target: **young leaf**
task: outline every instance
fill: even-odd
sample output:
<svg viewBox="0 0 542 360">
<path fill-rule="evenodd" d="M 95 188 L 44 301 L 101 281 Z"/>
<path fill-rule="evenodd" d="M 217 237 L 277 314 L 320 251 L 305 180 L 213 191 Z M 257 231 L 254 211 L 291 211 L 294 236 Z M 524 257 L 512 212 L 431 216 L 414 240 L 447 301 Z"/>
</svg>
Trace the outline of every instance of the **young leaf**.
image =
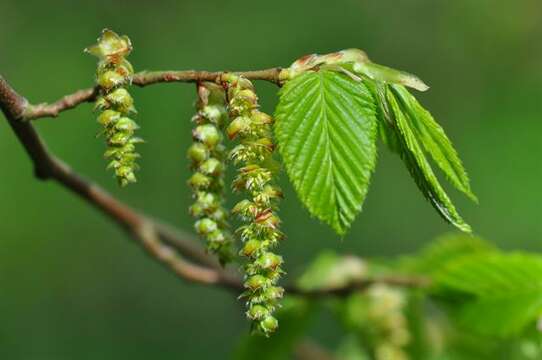
<svg viewBox="0 0 542 360">
<path fill-rule="evenodd" d="M 392 113 L 387 100 L 387 85 L 382 82 L 373 81 L 368 78 L 363 81 L 372 94 L 375 100 L 377 107 L 377 114 L 379 134 L 382 141 L 392 152 L 399 154 L 401 153 L 401 146 L 398 132 L 394 130 L 396 126 Z"/>
<path fill-rule="evenodd" d="M 455 294 L 464 295 L 464 302 L 459 310 L 460 321 L 470 329 L 484 335 L 508 336 L 518 333 L 528 324 L 535 321 L 542 314 L 542 257 L 526 254 L 508 254 L 492 253 L 465 257 L 449 264 L 435 276 L 435 285 L 438 290 L 447 292 L 448 296 Z"/>
<path fill-rule="evenodd" d="M 374 100 L 364 84 L 338 72 L 327 70 L 321 70 L 316 72 L 310 71 L 298 76 L 287 82 L 280 92 L 280 100 L 275 113 L 276 121 L 275 131 L 280 152 L 283 158 L 287 172 L 299 196 L 312 215 L 327 223 L 339 234 L 344 234 L 360 211 L 368 189 L 370 177 L 376 162 L 376 146 L 375 141 L 377 129 Z"/>
<path fill-rule="evenodd" d="M 405 72 L 367 61 L 363 62 L 356 62 L 353 66 L 353 71 L 356 73 L 361 74 L 369 78 L 378 82 L 383 82 L 389 84 L 401 84 L 415 89 L 421 91 L 425 91 L 430 88 L 420 79 L 416 76 Z"/>
<path fill-rule="evenodd" d="M 392 111 L 395 122 L 401 143 L 401 150 L 400 154 L 407 167 L 419 188 L 427 199 L 444 219 L 464 232 L 471 232 L 471 228 L 461 217 L 448 196 L 440 184 L 431 167 L 423 151 L 409 118 L 404 114 L 394 93 L 388 89 L 387 94 L 387 101 Z"/>
<path fill-rule="evenodd" d="M 471 190 L 468 176 L 458 155 L 451 142 L 440 125 L 434 119 L 430 113 L 425 109 L 421 105 L 413 95 L 402 85 L 391 85 L 391 89 L 395 95 L 403 112 L 408 118 L 418 138 L 423 145 L 425 149 L 445 174 L 447 178 L 457 189 L 461 191 L 471 199 L 477 201 L 476 197 Z"/>
</svg>

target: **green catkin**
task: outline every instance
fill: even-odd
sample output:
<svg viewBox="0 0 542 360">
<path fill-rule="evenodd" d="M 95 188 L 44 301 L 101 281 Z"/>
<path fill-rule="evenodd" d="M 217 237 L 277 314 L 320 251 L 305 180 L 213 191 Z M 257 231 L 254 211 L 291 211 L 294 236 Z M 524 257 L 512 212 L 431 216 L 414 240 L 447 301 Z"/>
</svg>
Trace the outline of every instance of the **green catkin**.
<svg viewBox="0 0 542 360">
<path fill-rule="evenodd" d="M 224 89 L 216 83 L 204 82 L 197 85 L 198 100 L 196 105 L 197 113 L 192 119 L 196 126 L 193 130 L 193 143 L 188 151 L 188 156 L 191 161 L 191 167 L 194 172 L 188 182 L 193 191 L 195 201 L 189 210 L 192 216 L 196 218 L 195 229 L 207 242 L 208 250 L 218 255 L 220 261 L 223 265 L 231 261 L 234 255 L 233 246 L 233 238 L 228 229 L 228 213 L 222 206 L 223 200 L 225 160 L 225 148 L 222 142 L 222 129 L 227 119 L 226 102 Z"/>
<path fill-rule="evenodd" d="M 131 42 L 127 36 L 120 36 L 110 30 L 105 29 L 98 40 L 97 44 L 85 49 L 86 52 L 98 57 L 99 60 L 96 75 L 98 94 L 94 109 L 100 112 L 98 121 L 103 127 L 101 133 L 106 137 L 107 149 L 104 156 L 111 160 L 106 168 L 113 168 L 119 184 L 123 186 L 136 182 L 135 172 L 138 168 L 136 161 L 139 155 L 135 150 L 135 144 L 142 142 L 140 138 L 134 137 L 134 133 L 139 127 L 131 117 L 136 114 L 133 99 L 126 89 L 130 84 L 134 72 L 132 66 L 125 58 L 132 50 Z"/>
<path fill-rule="evenodd" d="M 367 317 L 368 323 L 372 330 L 377 336 L 377 341 L 374 345 L 374 356 L 376 360 L 408 360 L 409 358 L 405 350 L 410 341 L 410 334 L 407 319 L 404 313 L 406 302 L 405 295 L 399 290 L 393 289 L 386 285 L 377 284 L 372 286 L 366 291 L 369 299 Z"/>
<path fill-rule="evenodd" d="M 224 74 L 221 79 L 228 90 L 230 122 L 226 132 L 230 139 L 238 139 L 238 144 L 230 153 L 230 157 L 239 168 L 233 186 L 235 191 L 245 191 L 249 197 L 236 204 L 232 211 L 239 216 L 243 224 L 238 230 L 244 245 L 240 254 L 248 258 L 245 268 L 245 277 L 243 297 L 247 299 L 247 317 L 253 321 L 253 329 L 267 336 L 277 329 L 279 323 L 273 315 L 285 290 L 276 284 L 282 273 L 281 266 L 284 259 L 271 251 L 283 237 L 283 233 L 278 229 L 280 221 L 277 215 L 278 201 L 283 195 L 274 182 L 274 176 L 278 169 L 278 165 L 272 158 L 274 147 L 272 132 L 273 119 L 268 115 L 258 110 L 258 99 L 253 86 L 249 80 L 233 74 Z"/>
</svg>

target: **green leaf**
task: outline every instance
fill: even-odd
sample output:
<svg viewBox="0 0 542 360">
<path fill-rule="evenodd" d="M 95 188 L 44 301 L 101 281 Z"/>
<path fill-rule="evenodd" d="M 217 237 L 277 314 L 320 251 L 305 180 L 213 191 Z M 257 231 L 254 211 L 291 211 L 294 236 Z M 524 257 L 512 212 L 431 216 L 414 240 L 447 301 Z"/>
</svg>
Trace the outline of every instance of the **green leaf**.
<svg viewBox="0 0 542 360">
<path fill-rule="evenodd" d="M 451 262 L 456 261 L 463 257 L 478 254 L 490 253 L 499 251 L 496 247 L 484 240 L 478 237 L 460 233 L 451 233 L 446 235 L 441 236 L 427 246 L 417 255 L 406 257 L 402 259 L 402 267 L 405 271 L 431 276 L 438 272 L 444 267 Z"/>
<path fill-rule="evenodd" d="M 387 85 L 382 82 L 373 81 L 369 79 L 365 79 L 364 82 L 372 94 L 376 102 L 377 108 L 377 114 L 379 134 L 382 141 L 392 152 L 400 154 L 401 152 L 401 144 L 398 132 L 394 130 L 395 126 L 395 122 L 393 116 L 392 111 L 389 107 L 387 99 Z"/>
<path fill-rule="evenodd" d="M 368 61 L 364 62 L 357 62 L 353 65 L 352 69 L 354 73 L 363 75 L 378 82 L 383 82 L 389 84 L 401 84 L 415 89 L 421 91 L 425 91 L 430 88 L 420 79 L 416 76 L 412 74 Z"/>
<path fill-rule="evenodd" d="M 268 338 L 261 336 L 247 334 L 241 341 L 234 353 L 233 360 L 286 360 L 291 358 L 291 354 L 296 343 L 305 333 L 316 307 L 312 304 L 305 300 L 291 297 L 287 297 L 283 302 L 283 307 L 276 313 L 280 324 L 280 329 L 272 336 Z"/>
<path fill-rule="evenodd" d="M 432 169 L 425 155 L 411 123 L 410 119 L 405 115 L 398 102 L 393 91 L 388 88 L 387 95 L 387 101 L 389 106 L 392 110 L 396 128 L 393 129 L 398 132 L 401 143 L 401 150 L 400 154 L 407 167 L 419 188 L 426 198 L 444 219 L 464 232 L 471 232 L 471 228 L 461 217 L 448 196 L 440 184 Z"/>
<path fill-rule="evenodd" d="M 374 100 L 363 82 L 357 81 L 344 74 L 328 70 L 321 70 L 317 72 L 309 71 L 287 82 L 280 92 L 280 100 L 275 113 L 276 121 L 275 131 L 278 144 L 288 174 L 300 198 L 312 215 L 328 224 L 339 234 L 345 234 L 356 216 L 361 210 L 368 189 L 370 178 L 376 163 L 376 146 L 375 141 L 377 129 Z"/>
<path fill-rule="evenodd" d="M 430 113 L 425 109 L 421 105 L 413 95 L 402 85 L 392 85 L 391 88 L 399 102 L 401 108 L 403 112 L 408 118 L 417 137 L 423 145 L 425 149 L 445 174 L 447 178 L 457 189 L 461 191 L 476 203 L 477 199 L 471 190 L 468 176 L 458 155 L 451 142 L 440 125 L 436 122 Z"/>
<path fill-rule="evenodd" d="M 337 359 L 344 360 L 369 360 L 370 358 L 365 350 L 360 343 L 359 339 L 353 334 L 346 334 L 341 341 L 338 348 L 335 353 Z"/>
<path fill-rule="evenodd" d="M 542 257 L 534 255 L 517 253 L 513 254 L 490 253 L 465 257 L 449 264 L 435 276 L 436 291 L 445 292 L 448 296 L 455 294 L 463 296 L 463 301 L 458 311 L 461 323 L 471 330 L 484 335 L 507 336 L 516 334 L 523 330 L 525 326 L 535 321 L 542 313 Z M 451 298 L 456 302 L 457 296 Z"/>
</svg>

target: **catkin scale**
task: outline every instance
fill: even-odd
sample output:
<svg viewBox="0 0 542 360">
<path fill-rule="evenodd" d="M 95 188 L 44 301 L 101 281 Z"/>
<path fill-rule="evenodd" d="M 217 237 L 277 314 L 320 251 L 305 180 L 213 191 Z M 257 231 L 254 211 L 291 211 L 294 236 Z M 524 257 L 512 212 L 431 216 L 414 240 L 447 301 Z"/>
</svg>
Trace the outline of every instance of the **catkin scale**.
<svg viewBox="0 0 542 360">
<path fill-rule="evenodd" d="M 136 112 L 133 99 L 125 87 L 130 86 L 133 73 L 133 67 L 125 58 L 132 51 L 132 46 L 128 37 L 119 35 L 107 29 L 102 32 L 97 44 L 85 49 L 86 52 L 98 57 L 99 59 L 96 75 L 96 81 L 98 88 L 98 94 L 94 109 L 101 112 L 97 120 L 103 127 L 101 134 L 105 136 L 107 147 L 104 156 L 110 160 L 107 169 L 113 169 L 119 184 L 123 186 L 136 181 L 135 172 L 138 168 L 136 161 L 140 156 L 135 150 L 135 145 L 143 141 L 133 135 L 139 127 L 131 118 Z"/>
<path fill-rule="evenodd" d="M 225 149 L 222 143 L 222 128 L 227 117 L 226 108 L 226 100 L 224 90 L 217 83 L 203 82 L 197 85 L 198 100 L 196 105 L 197 112 L 192 121 L 197 125 L 192 132 L 193 143 L 187 153 L 190 160 L 193 174 L 188 181 L 189 186 L 193 189 L 194 202 L 189 211 L 191 215 L 197 219 L 195 226 L 196 232 L 206 240 L 208 250 L 217 254 L 221 263 L 225 264 L 232 260 L 234 254 L 233 247 L 233 238 L 228 229 L 228 212 L 222 207 L 224 183 L 223 176 L 225 169 Z"/>
<path fill-rule="evenodd" d="M 228 91 L 230 122 L 226 130 L 228 137 L 239 142 L 230 153 L 230 157 L 235 164 L 239 166 L 237 175 L 232 184 L 233 189 L 244 193 L 249 197 L 238 202 L 232 210 L 244 224 L 237 230 L 244 244 L 240 254 L 248 259 L 244 268 L 245 274 L 244 286 L 246 290 L 242 296 L 246 298 L 247 310 L 246 315 L 253 323 L 253 329 L 267 336 L 277 329 L 278 321 L 273 315 L 284 292 L 283 288 L 276 285 L 283 272 L 281 268 L 283 261 L 281 256 L 274 254 L 271 250 L 277 246 L 283 235 L 278 228 L 280 221 L 277 215 L 278 201 L 283 195 L 274 182 L 277 165 L 272 158 L 274 147 L 271 127 L 273 120 L 270 116 L 258 110 L 258 100 L 252 83 L 246 79 L 233 74 L 224 74 L 221 79 Z"/>
</svg>

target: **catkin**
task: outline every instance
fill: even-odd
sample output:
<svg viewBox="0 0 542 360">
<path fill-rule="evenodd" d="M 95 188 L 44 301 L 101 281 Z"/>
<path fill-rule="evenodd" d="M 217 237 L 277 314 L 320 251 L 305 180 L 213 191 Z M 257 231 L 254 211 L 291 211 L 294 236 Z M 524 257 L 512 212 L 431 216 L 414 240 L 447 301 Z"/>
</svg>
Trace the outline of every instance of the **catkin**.
<svg viewBox="0 0 542 360">
<path fill-rule="evenodd" d="M 228 213 L 222 205 L 224 198 L 223 189 L 224 191 L 225 149 L 222 139 L 222 129 L 227 118 L 225 93 L 221 86 L 214 83 L 204 82 L 197 85 L 198 100 L 196 105 L 197 112 L 192 121 L 197 125 L 193 130 L 193 143 L 188 151 L 188 156 L 191 161 L 191 167 L 194 172 L 188 182 L 193 191 L 193 196 L 195 201 L 189 210 L 192 216 L 196 218 L 195 229 L 207 242 L 208 250 L 218 255 L 220 261 L 223 265 L 231 261 L 233 257 L 233 238 L 228 229 Z"/>
<path fill-rule="evenodd" d="M 237 139 L 238 143 L 230 153 L 230 157 L 239 168 L 233 183 L 234 190 L 243 191 L 248 197 L 236 204 L 232 211 L 239 216 L 243 224 L 238 230 L 244 245 L 240 253 L 248 259 L 245 268 L 245 291 L 243 296 L 247 301 L 247 317 L 253 321 L 253 329 L 267 336 L 278 328 L 278 321 L 273 315 L 285 290 L 276 284 L 283 272 L 281 268 L 283 261 L 282 257 L 272 252 L 284 235 L 279 229 L 280 220 L 277 214 L 278 200 L 282 197 L 282 193 L 275 183 L 274 178 L 279 166 L 272 158 L 274 147 L 272 132 L 273 119 L 258 109 L 258 100 L 252 83 L 245 78 L 232 74 L 223 74 L 222 80 L 228 90 L 228 109 L 231 120 L 226 130 L 229 139 Z"/>
<path fill-rule="evenodd" d="M 99 61 L 96 74 L 96 80 L 98 88 L 98 94 L 94 109 L 99 111 L 98 122 L 104 127 L 100 134 L 105 136 L 107 147 L 105 157 L 111 160 L 106 168 L 114 170 L 118 183 L 122 186 L 136 182 L 135 172 L 138 168 L 136 161 L 139 155 L 135 150 L 135 145 L 143 141 L 139 138 L 135 137 L 134 133 L 139 127 L 132 118 L 136 113 L 132 98 L 127 89 L 130 84 L 134 72 L 132 65 L 124 58 L 129 55 L 132 49 L 131 42 L 127 36 L 120 36 L 110 30 L 105 29 L 98 40 L 97 44 L 85 49 L 86 52 L 98 57 Z"/>
</svg>

